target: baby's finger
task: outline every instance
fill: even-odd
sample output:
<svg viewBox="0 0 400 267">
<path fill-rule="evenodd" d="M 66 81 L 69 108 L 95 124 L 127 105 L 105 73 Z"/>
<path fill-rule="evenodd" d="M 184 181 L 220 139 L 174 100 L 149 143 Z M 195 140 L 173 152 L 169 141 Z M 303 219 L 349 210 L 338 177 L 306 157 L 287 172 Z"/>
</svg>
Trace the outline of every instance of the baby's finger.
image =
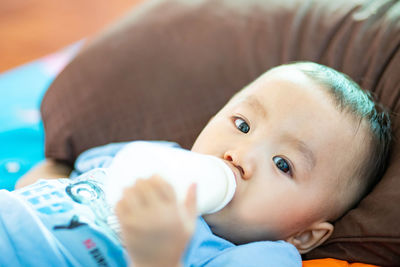
<svg viewBox="0 0 400 267">
<path fill-rule="evenodd" d="M 164 182 L 161 178 L 153 177 L 152 177 L 145 180 L 141 181 L 139 185 L 137 186 L 140 186 L 140 191 L 142 192 L 142 196 L 144 200 L 147 207 L 152 206 L 156 207 L 161 203 L 165 202 L 161 187 L 162 187 Z"/>
<path fill-rule="evenodd" d="M 131 195 L 132 193 L 132 198 L 136 199 L 137 204 L 142 205 L 147 205 L 149 204 L 148 193 L 149 189 L 148 188 L 148 182 L 144 179 L 137 179 L 135 183 L 132 188 Z"/>
<path fill-rule="evenodd" d="M 187 216 L 188 214 L 189 218 L 195 218 L 197 215 L 197 185 L 194 183 L 190 185 L 186 196 L 185 202 L 185 206 L 187 211 Z"/>
<path fill-rule="evenodd" d="M 117 202 L 116 207 L 116 212 L 119 212 L 120 214 L 125 213 L 127 213 L 134 209 L 138 206 L 140 202 L 138 198 L 140 196 L 136 193 L 136 189 L 132 186 L 128 186 L 130 187 L 125 188 L 122 195 L 122 198 Z"/>
<path fill-rule="evenodd" d="M 175 191 L 174 191 L 173 187 L 160 176 L 159 175 L 155 175 L 150 178 L 150 179 L 152 182 L 159 195 L 159 197 L 163 200 L 168 202 L 175 201 L 176 199 Z"/>
</svg>

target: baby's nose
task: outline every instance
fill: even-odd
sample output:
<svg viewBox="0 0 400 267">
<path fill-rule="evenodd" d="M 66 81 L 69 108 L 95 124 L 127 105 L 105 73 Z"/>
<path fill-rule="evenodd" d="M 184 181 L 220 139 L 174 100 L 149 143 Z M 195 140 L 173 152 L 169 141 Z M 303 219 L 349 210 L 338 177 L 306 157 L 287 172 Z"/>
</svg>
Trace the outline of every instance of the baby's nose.
<svg viewBox="0 0 400 267">
<path fill-rule="evenodd" d="M 227 161 L 231 162 L 240 172 L 242 179 L 246 179 L 245 180 L 250 178 L 249 172 L 243 167 L 239 157 L 233 153 L 229 151 L 227 151 L 224 155 L 224 159 Z"/>
</svg>

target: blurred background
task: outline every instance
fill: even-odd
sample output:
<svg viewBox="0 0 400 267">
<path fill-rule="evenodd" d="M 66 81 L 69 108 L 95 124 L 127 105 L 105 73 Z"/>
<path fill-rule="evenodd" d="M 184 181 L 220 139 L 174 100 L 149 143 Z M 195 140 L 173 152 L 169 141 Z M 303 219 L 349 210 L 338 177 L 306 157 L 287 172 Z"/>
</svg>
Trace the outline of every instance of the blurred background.
<svg viewBox="0 0 400 267">
<path fill-rule="evenodd" d="M 0 7 L 0 168 L 0 189 L 12 190 L 17 180 L 35 165 L 44 159 L 44 146 L 45 138 L 43 126 L 40 114 L 40 103 L 47 89 L 56 76 L 74 56 L 88 39 L 128 12 L 143 0 L 69 0 L 65 1 L 43 0 L 0 0 Z"/>
<path fill-rule="evenodd" d="M 87 37 L 94 34 L 125 13 L 142 0 L 69 0 L 65 1 L 43 0 L 0 0 L 0 73 L 4 71 L 24 63 L 28 62 L 56 51 L 83 38 Z"/>
</svg>

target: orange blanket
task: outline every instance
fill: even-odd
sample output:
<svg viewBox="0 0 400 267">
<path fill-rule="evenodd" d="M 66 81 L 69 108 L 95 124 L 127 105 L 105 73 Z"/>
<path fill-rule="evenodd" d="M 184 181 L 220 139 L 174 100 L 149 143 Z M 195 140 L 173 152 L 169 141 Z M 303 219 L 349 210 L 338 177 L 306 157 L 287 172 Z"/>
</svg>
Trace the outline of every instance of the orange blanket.
<svg viewBox="0 0 400 267">
<path fill-rule="evenodd" d="M 333 259 L 331 258 L 325 258 L 327 259 L 323 259 L 311 260 L 303 261 L 303 267 L 376 267 L 376 265 L 365 264 L 361 263 L 349 263 L 345 261 Z"/>
</svg>

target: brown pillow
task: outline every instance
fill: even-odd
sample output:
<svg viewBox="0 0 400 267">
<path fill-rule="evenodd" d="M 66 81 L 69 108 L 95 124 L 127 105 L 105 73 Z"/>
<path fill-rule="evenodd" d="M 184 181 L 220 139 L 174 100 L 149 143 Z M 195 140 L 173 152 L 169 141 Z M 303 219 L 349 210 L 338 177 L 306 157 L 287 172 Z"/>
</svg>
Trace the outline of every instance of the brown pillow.
<svg viewBox="0 0 400 267">
<path fill-rule="evenodd" d="M 400 112 L 399 96 L 400 92 L 400 2 L 395 0 L 357 1 L 342 0 L 308 1 L 243 0 L 232 1 L 214 0 L 200 1 L 158 0 L 145 3 L 94 40 L 67 66 L 50 87 L 43 100 L 42 113 L 46 134 L 46 156 L 72 164 L 79 153 L 89 148 L 112 142 L 139 139 L 151 139 L 174 140 L 188 149 L 210 117 L 236 92 L 272 66 L 296 60 L 306 60 L 318 62 L 332 67 L 349 75 L 365 89 L 373 91 L 378 99 L 395 113 Z M 327 257 L 387 266 L 400 264 L 400 176 L 399 117 L 393 117 L 394 139 L 389 166 L 383 178 L 371 193 L 357 206 L 336 223 L 334 234 L 324 245 L 305 255 L 306 259 Z"/>
</svg>

